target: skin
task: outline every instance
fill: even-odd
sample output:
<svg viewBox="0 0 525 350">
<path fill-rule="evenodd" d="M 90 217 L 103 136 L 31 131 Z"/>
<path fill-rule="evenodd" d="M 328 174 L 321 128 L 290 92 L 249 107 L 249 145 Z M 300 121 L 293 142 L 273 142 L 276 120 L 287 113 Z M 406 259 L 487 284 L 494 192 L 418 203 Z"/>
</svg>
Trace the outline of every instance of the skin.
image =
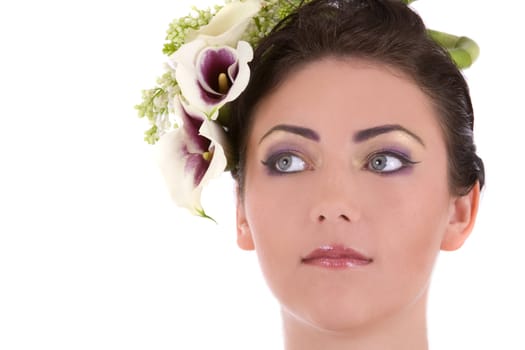
<svg viewBox="0 0 525 350">
<path fill-rule="evenodd" d="M 253 127 L 249 135 L 244 196 L 238 199 L 237 214 L 238 245 L 243 249 L 256 250 L 265 279 L 281 305 L 286 349 L 427 349 L 426 320 L 426 301 L 431 272 L 440 250 L 454 250 L 460 247 L 471 232 L 477 212 L 479 193 L 478 185 L 467 195 L 459 197 L 449 193 L 447 181 L 447 157 L 444 138 L 430 100 L 411 80 L 391 67 L 360 59 L 325 58 L 308 64 L 290 74 L 281 85 L 261 101 L 255 111 Z M 327 244 L 343 244 L 373 259 L 369 265 L 340 269 L 331 269 L 305 264 L 301 260 L 315 249 Z M 389 155 L 387 168 L 375 168 L 373 155 L 386 149 L 405 153 L 413 163 L 400 170 L 399 157 Z M 357 141 L 355 136 L 358 131 L 385 125 L 399 125 L 410 132 L 395 130 Z M 303 136 L 289 130 L 269 130 L 282 124 L 311 129 Z M 279 161 L 291 166 L 276 172 L 274 164 Z M 292 159 L 286 152 L 293 149 Z"/>
</svg>

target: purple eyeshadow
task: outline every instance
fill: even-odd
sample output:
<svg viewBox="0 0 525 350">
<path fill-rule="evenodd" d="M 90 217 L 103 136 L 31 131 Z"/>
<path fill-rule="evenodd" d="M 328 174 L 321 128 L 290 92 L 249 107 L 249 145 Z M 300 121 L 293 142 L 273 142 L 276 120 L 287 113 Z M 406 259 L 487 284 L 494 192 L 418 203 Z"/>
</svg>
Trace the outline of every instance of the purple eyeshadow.
<svg viewBox="0 0 525 350">
<path fill-rule="evenodd" d="M 270 148 L 265 157 L 261 162 L 266 168 L 268 175 L 274 175 L 278 176 L 285 175 L 289 175 L 292 173 L 280 172 L 274 168 L 276 160 L 283 155 L 288 154 L 296 154 L 301 153 L 294 147 L 286 146 L 281 144 L 281 145 L 274 147 Z"/>
</svg>

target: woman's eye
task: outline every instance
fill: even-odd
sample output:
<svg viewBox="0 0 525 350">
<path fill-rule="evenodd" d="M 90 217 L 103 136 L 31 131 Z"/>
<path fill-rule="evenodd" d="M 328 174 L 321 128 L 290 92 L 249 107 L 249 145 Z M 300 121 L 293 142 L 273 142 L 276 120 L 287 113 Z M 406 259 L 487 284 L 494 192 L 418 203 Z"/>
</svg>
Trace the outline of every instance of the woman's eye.
<svg viewBox="0 0 525 350">
<path fill-rule="evenodd" d="M 307 163 L 303 159 L 296 155 L 291 153 L 282 153 L 271 157 L 266 161 L 261 162 L 266 166 L 272 171 L 278 173 L 291 173 L 303 171 L 308 168 Z"/>
<path fill-rule="evenodd" d="M 406 157 L 388 152 L 384 152 L 382 153 L 377 153 L 369 157 L 367 164 L 367 168 L 375 172 L 382 173 L 387 173 L 394 172 L 411 164 L 415 164 L 416 162 L 409 161 Z"/>
</svg>

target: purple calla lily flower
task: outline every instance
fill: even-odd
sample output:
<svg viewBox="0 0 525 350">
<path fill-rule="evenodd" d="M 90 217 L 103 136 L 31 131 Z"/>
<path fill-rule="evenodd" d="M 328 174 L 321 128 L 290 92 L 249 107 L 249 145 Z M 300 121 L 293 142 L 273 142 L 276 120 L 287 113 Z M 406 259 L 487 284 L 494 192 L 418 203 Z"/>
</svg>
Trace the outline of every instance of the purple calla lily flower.
<svg viewBox="0 0 525 350">
<path fill-rule="evenodd" d="M 228 144 L 225 130 L 216 120 L 222 107 L 227 103 L 236 99 L 247 86 L 250 76 L 249 63 L 253 57 L 253 50 L 249 43 L 240 40 L 253 17 L 259 12 L 263 5 L 263 0 L 244 0 L 229 2 L 221 8 L 209 23 L 197 30 L 187 32 L 185 43 L 170 57 L 169 66 L 173 69 L 172 73 L 177 83 L 177 97 L 168 101 L 170 108 L 182 123 L 181 127 L 169 132 L 169 127 L 180 124 L 169 119 L 172 113 L 159 119 L 156 124 L 159 129 L 158 154 L 158 162 L 173 199 L 178 205 L 188 208 L 194 214 L 207 217 L 200 203 L 201 191 L 208 181 L 219 176 L 225 171 L 227 164 Z"/>
<path fill-rule="evenodd" d="M 204 40 L 196 40 L 183 46 L 171 56 L 177 82 L 181 90 L 182 94 L 189 104 L 201 111 L 210 119 L 214 120 L 218 115 L 218 110 L 225 104 L 237 98 L 247 86 L 250 75 L 248 63 L 253 59 L 253 50 L 247 42 L 239 41 L 236 49 L 228 46 L 208 46 Z"/>
<path fill-rule="evenodd" d="M 224 148 L 226 141 L 225 132 L 219 124 L 206 118 L 203 114 L 180 101 L 176 101 L 175 105 L 177 114 L 182 118 L 183 126 L 165 134 L 158 140 L 158 162 L 173 199 L 178 205 L 187 208 L 195 214 L 207 217 L 200 203 L 200 199 L 202 188 L 208 181 L 221 175 L 225 170 L 227 163 Z"/>
<path fill-rule="evenodd" d="M 217 103 L 225 97 L 230 87 L 233 83 L 238 73 L 238 67 L 237 54 L 234 49 L 227 47 L 222 47 L 218 48 L 207 48 L 202 50 L 197 60 L 197 78 L 200 86 L 203 99 L 210 99 L 210 103 Z M 221 75 L 224 79 L 221 87 Z"/>
</svg>

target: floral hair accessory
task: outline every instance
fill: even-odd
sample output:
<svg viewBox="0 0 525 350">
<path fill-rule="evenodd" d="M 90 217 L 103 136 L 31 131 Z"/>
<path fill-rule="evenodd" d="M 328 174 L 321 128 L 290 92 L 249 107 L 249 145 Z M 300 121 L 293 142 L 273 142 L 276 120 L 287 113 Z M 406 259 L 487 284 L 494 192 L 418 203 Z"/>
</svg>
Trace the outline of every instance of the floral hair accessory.
<svg viewBox="0 0 525 350">
<path fill-rule="evenodd" d="M 136 106 L 140 117 L 147 117 L 152 127 L 145 132 L 145 141 L 151 144 L 157 143 L 157 158 L 172 198 L 179 206 L 188 208 L 193 214 L 212 219 L 205 213 L 200 200 L 202 189 L 210 180 L 218 177 L 232 166 L 229 161 L 230 152 L 225 124 L 228 119 L 228 103 L 238 98 L 247 86 L 250 78 L 249 62 L 253 59 L 253 47 L 290 13 L 309 0 L 226 0 L 225 5 L 203 10 L 193 8 L 194 13 L 175 20 L 170 24 L 163 52 L 169 57 L 166 66 L 166 72 L 158 79 L 156 88 L 143 91 L 142 103 Z M 428 29 L 429 36 L 447 50 L 459 69 L 468 68 L 479 55 L 479 48 L 474 40 Z M 415 0 L 402 0 L 407 5 Z"/>
</svg>

